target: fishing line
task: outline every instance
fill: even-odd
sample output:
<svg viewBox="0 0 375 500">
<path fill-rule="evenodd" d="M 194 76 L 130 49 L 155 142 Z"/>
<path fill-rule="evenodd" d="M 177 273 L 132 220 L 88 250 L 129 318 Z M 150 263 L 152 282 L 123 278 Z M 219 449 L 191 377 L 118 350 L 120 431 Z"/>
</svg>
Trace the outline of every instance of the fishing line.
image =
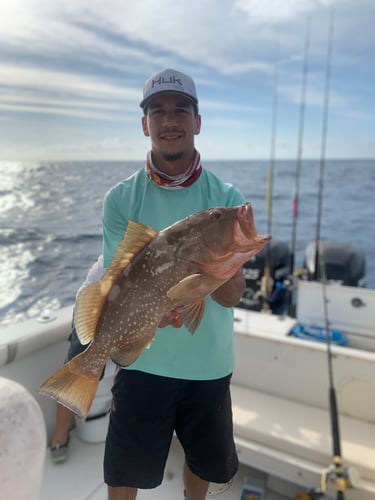
<svg viewBox="0 0 375 500">
<path fill-rule="evenodd" d="M 333 380 L 331 345 L 329 331 L 328 308 L 328 301 L 326 288 L 327 282 L 323 244 L 320 240 L 323 197 L 324 178 L 325 168 L 325 161 L 327 137 L 328 123 L 329 98 L 330 88 L 334 29 L 334 11 L 331 9 L 329 28 L 329 37 L 326 67 L 326 76 L 324 100 L 324 107 L 321 146 L 319 185 L 316 236 L 315 267 L 315 274 L 314 278 L 317 282 L 320 273 L 322 281 L 322 285 L 324 308 L 324 317 L 326 329 L 327 347 L 328 354 L 329 378 L 330 388 L 334 387 Z"/>
<path fill-rule="evenodd" d="M 329 100 L 334 32 L 334 10 L 331 9 L 329 25 L 328 44 L 326 67 L 326 75 L 324 99 L 324 107 L 322 133 L 319 186 L 316 240 L 315 259 L 315 280 L 318 280 L 319 273 L 321 278 L 324 310 L 323 309 L 325 327 L 329 381 L 329 404 L 333 450 L 333 463 L 322 476 L 322 488 L 324 492 L 327 485 L 327 478 L 333 481 L 337 495 L 337 500 L 344 500 L 344 491 L 351 486 L 348 471 L 344 464 L 341 454 L 341 445 L 337 403 L 334 382 L 333 367 L 328 307 L 327 284 L 327 277 L 323 244 L 320 240 L 321 222 L 323 199 L 323 192 L 327 135 L 328 122 Z"/>
<path fill-rule="evenodd" d="M 304 51 L 304 58 L 302 76 L 301 94 L 300 101 L 300 110 L 299 127 L 298 140 L 297 157 L 295 175 L 295 182 L 292 203 L 292 210 L 293 218 L 291 244 L 290 265 L 290 274 L 292 282 L 292 290 L 294 287 L 294 279 L 295 257 L 296 250 L 297 228 L 300 180 L 302 164 L 302 159 L 303 147 L 306 100 L 306 92 L 308 76 L 308 70 L 311 26 L 311 16 L 308 16 L 306 22 L 305 44 Z M 289 300 L 289 313 L 293 316 L 295 315 L 293 309 L 293 293 L 290 293 Z"/>
<path fill-rule="evenodd" d="M 273 222 L 272 215 L 273 187 L 273 181 L 275 165 L 276 134 L 277 130 L 278 92 L 279 68 L 279 53 L 280 51 L 278 43 L 277 48 L 277 56 L 274 71 L 273 96 L 272 103 L 272 126 L 271 133 L 270 156 L 270 162 L 268 171 L 266 208 L 267 212 L 267 233 L 271 235 Z M 265 264 L 263 280 L 263 288 L 262 292 L 263 298 L 263 304 L 262 311 L 267 312 L 270 308 L 269 301 L 273 285 L 271 277 L 271 242 L 269 242 L 266 247 Z"/>
<path fill-rule="evenodd" d="M 315 266 L 314 271 L 314 280 L 318 281 L 319 269 L 319 251 L 318 247 L 321 234 L 321 221 L 322 215 L 323 195 L 325 168 L 326 147 L 327 141 L 328 118 L 330 91 L 332 60 L 333 47 L 334 29 L 334 11 L 331 9 L 329 28 L 329 33 L 328 48 L 326 64 L 326 74 L 324 98 L 324 104 L 323 121 L 321 143 L 321 150 L 320 161 L 319 178 L 318 201 L 316 232 Z"/>
<path fill-rule="evenodd" d="M 277 53 L 277 57 L 274 70 L 274 83 L 273 88 L 272 111 L 272 130 L 271 134 L 270 155 L 270 162 L 268 174 L 267 204 L 267 212 L 268 216 L 267 227 L 267 233 L 271 234 L 273 221 L 272 216 L 272 205 L 273 177 L 275 165 L 275 155 L 276 143 L 277 123 L 278 101 L 278 92 L 279 70 L 279 44 L 278 46 Z"/>
</svg>

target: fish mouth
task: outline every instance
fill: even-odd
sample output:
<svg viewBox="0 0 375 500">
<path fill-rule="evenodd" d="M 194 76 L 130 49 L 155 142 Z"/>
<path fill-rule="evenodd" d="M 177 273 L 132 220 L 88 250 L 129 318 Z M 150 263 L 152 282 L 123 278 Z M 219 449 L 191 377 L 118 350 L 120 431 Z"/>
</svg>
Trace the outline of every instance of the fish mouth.
<svg viewBox="0 0 375 500">
<path fill-rule="evenodd" d="M 248 240 L 252 240 L 257 234 L 256 228 L 255 228 L 253 212 L 251 204 L 248 202 L 238 207 L 236 217 L 236 222 L 239 224 L 235 224 L 234 231 L 234 236 L 236 241 L 243 244 L 248 242 Z"/>
<path fill-rule="evenodd" d="M 245 253 L 252 249 L 256 253 L 262 249 L 271 238 L 269 234 L 258 234 L 255 226 L 253 212 L 251 204 L 248 202 L 237 208 L 236 219 L 234 224 L 233 235 L 234 240 L 239 247 L 239 252 L 243 252 Z"/>
</svg>

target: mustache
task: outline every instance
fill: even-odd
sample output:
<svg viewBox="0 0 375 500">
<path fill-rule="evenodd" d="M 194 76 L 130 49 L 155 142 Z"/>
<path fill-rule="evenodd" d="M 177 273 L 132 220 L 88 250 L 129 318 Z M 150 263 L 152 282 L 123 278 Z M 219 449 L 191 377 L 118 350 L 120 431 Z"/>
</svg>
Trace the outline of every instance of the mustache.
<svg viewBox="0 0 375 500">
<path fill-rule="evenodd" d="M 183 134 L 184 131 L 181 129 L 177 127 L 166 127 L 159 131 L 159 135 L 172 134 Z"/>
</svg>

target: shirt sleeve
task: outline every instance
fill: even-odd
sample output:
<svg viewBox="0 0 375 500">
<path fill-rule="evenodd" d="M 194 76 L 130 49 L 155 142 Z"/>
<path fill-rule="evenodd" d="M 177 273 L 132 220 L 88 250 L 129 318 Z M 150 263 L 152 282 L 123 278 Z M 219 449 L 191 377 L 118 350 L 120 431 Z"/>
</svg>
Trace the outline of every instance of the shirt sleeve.
<svg viewBox="0 0 375 500">
<path fill-rule="evenodd" d="M 94 264 L 89 270 L 86 276 L 85 280 L 80 287 L 77 292 L 76 297 L 77 298 L 80 292 L 85 288 L 91 284 L 94 283 L 100 279 L 104 274 L 105 270 L 103 267 L 103 257 L 104 256 L 100 255 L 97 260 Z"/>
<path fill-rule="evenodd" d="M 230 184 L 226 184 L 227 190 L 226 194 L 227 198 L 226 206 L 231 207 L 237 206 L 242 204 L 246 201 L 243 195 L 237 188 Z"/>
</svg>

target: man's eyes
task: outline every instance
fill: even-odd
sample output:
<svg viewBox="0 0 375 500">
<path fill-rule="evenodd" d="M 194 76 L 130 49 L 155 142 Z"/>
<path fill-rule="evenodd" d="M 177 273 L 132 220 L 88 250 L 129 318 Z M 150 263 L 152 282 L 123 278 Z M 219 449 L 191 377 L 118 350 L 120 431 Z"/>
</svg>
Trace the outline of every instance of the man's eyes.
<svg viewBox="0 0 375 500">
<path fill-rule="evenodd" d="M 166 112 L 166 111 L 161 108 L 155 108 L 149 111 L 152 116 L 157 116 L 162 114 Z M 180 107 L 182 108 L 177 108 L 175 109 L 175 113 L 180 114 L 188 114 L 189 112 L 189 108 L 185 107 Z"/>
</svg>

